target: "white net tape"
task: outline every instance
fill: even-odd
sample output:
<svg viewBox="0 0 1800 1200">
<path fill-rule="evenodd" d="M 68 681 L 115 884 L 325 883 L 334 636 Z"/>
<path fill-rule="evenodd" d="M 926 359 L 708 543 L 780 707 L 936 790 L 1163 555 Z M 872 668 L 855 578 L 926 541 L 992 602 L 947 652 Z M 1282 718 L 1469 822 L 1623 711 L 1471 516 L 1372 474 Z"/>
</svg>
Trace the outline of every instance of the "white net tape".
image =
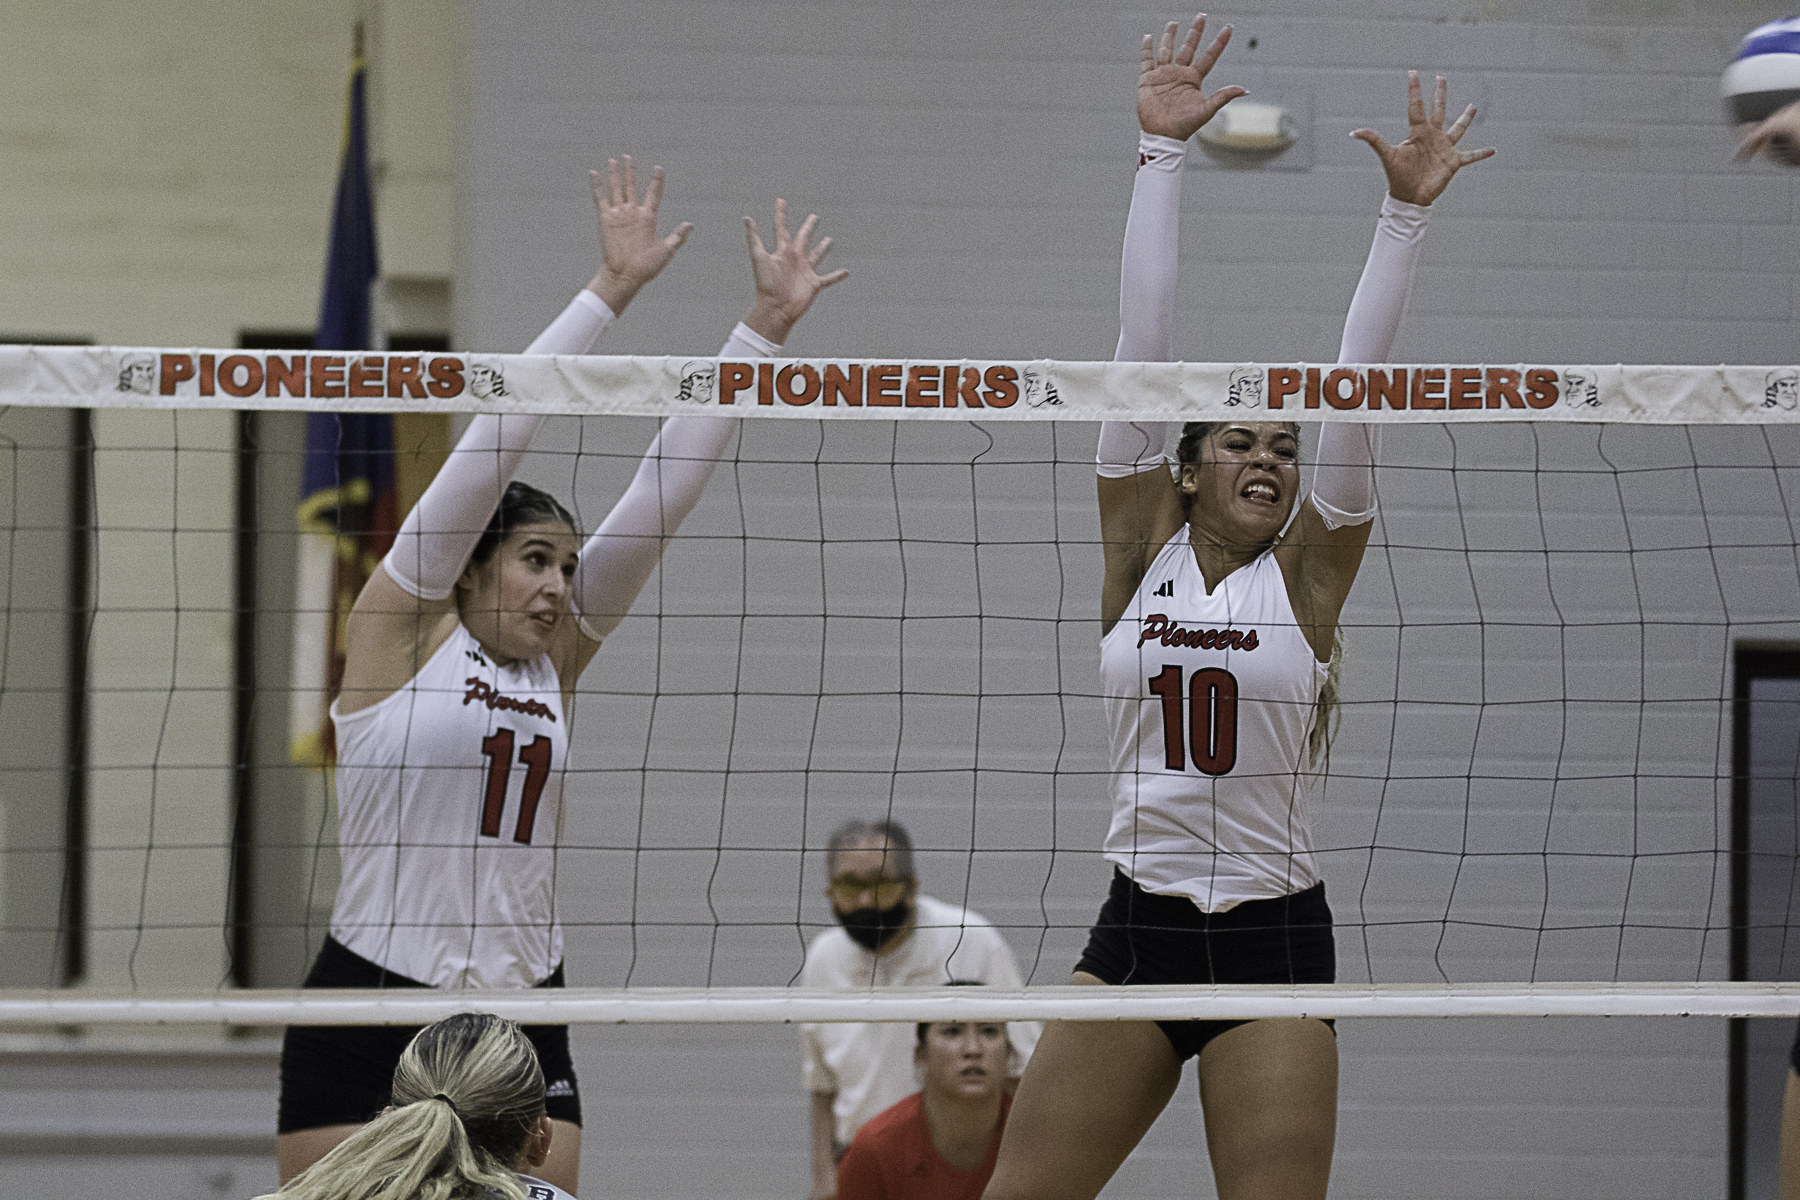
<svg viewBox="0 0 1800 1200">
<path fill-rule="evenodd" d="M 533 1022 L 1238 1019 L 1273 1016 L 1791 1016 L 1800 1014 L 1800 984 L 1723 981 L 1734 936 L 1785 960 L 1786 915 L 1743 929 L 1730 914 L 1730 649 L 1735 639 L 1800 637 L 1799 457 L 1800 368 L 1771 366 L 1156 364 L 316 354 L 170 348 L 0 347 L 0 413 L 4 406 L 366 412 L 533 412 L 605 418 L 711 414 L 824 422 L 930 422 L 926 430 L 794 429 L 744 445 L 711 487 L 728 520 L 691 519 L 674 565 L 603 654 L 592 717 L 614 740 L 590 752 L 581 786 L 630 790 L 632 805 L 564 840 L 565 873 L 604 877 L 603 904 L 563 906 L 575 963 L 627 987 L 524 991 L 0 990 L 0 1024 L 415 1024 L 474 1007 Z M 1344 728 L 1332 760 L 1327 872 L 1362 882 L 1334 900 L 1342 984 L 1273 987 L 945 989 L 836 993 L 763 985 L 793 975 L 805 932 L 828 925 L 813 890 L 823 814 L 760 830 L 726 811 L 780 812 L 797 792 L 824 814 L 831 789 L 924 812 L 923 861 L 960 864 L 964 900 L 997 874 L 1030 887 L 998 921 L 1024 953 L 1027 976 L 1060 984 L 1100 896 L 1086 884 L 1059 891 L 1068 864 L 1093 874 L 1098 838 L 1060 833 L 1055 798 L 1090 824 L 1105 767 L 1072 730 L 1098 728 L 1097 684 L 1063 668 L 1089 651 L 1095 543 L 1067 514 L 1092 515 L 1092 442 L 1016 424 L 1120 419 L 1372 420 L 1399 426 L 1384 458 L 1381 524 L 1345 625 L 1351 648 Z M 590 515 L 635 464 L 634 435 L 536 449 Z M 100 846 L 131 878 L 124 924 L 135 973 L 153 953 L 151 846 Z M 706 701 L 730 705 L 723 766 L 668 758 L 657 722 L 725 721 Z M 838 641 L 855 624 L 879 645 L 897 627 L 900 674 L 885 696 Z M 677 910 L 640 887 L 640 865 L 676 877 L 685 853 L 699 863 Z M 1763 886 L 1784 915 L 1800 880 L 1790 855 Z M 757 646 L 754 622 L 789 622 L 798 650 Z M 796 879 L 765 895 L 743 882 L 773 858 Z M 736 667 L 687 662 L 696 628 Z M 717 818 L 667 806 L 719 785 Z M 977 728 L 970 762 L 929 744 Z M 861 730 L 879 770 L 857 759 L 844 730 Z M 189 536 L 145 513 L 143 536 Z M 1049 795 L 1049 830 L 1021 817 Z"/>
<path fill-rule="evenodd" d="M 740 361 L 662 357 L 292 353 L 168 348 L 0 346 L 0 405 L 387 412 L 394 409 L 667 416 L 697 412 L 802 418 L 1096 421 L 1117 418 L 1196 420 L 1264 412 L 1287 420 L 1378 419 L 1384 422 L 1547 421 L 1719 424 L 1800 423 L 1800 368 L 1783 366 L 1662 366 L 1503 364 L 1353 365 L 811 359 Z"/>
<path fill-rule="evenodd" d="M 528 1024 L 720 1022 L 724 1023 L 1248 1019 L 1284 1017 L 1789 1017 L 1800 1016 L 1800 983 L 1619 984 L 1579 983 L 1416 985 L 1049 986 L 1018 990 L 991 988 L 905 988 L 849 993 L 796 988 L 681 988 L 478 990 L 245 990 L 230 992 L 108 993 L 0 992 L 0 1024 L 58 1024 L 417 1025 L 465 1011 L 485 1011 Z"/>
</svg>

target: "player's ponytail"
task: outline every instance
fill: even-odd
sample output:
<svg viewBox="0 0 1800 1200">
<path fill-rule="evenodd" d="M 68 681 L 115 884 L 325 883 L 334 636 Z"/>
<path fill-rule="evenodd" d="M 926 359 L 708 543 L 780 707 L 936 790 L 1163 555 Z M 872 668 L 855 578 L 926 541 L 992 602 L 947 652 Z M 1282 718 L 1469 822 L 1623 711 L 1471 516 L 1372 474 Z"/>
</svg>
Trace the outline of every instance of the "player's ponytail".
<svg viewBox="0 0 1800 1200">
<path fill-rule="evenodd" d="M 513 1168 L 544 1112 L 545 1082 L 532 1045 L 514 1023 L 487 1014 L 459 1014 L 422 1029 L 404 1051 L 394 1074 L 392 1107 L 344 1141 L 267 1200 L 486 1200 L 491 1196 L 527 1200 Z"/>
</svg>

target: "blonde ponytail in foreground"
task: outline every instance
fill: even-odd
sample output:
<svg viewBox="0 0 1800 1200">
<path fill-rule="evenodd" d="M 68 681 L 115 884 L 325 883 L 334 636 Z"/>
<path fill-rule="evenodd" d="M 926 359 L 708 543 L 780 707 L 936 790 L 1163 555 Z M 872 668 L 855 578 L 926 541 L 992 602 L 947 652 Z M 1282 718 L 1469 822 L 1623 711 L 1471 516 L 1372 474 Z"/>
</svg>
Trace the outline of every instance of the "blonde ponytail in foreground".
<svg viewBox="0 0 1800 1200">
<path fill-rule="evenodd" d="M 527 1200 L 513 1169 L 544 1112 L 545 1084 L 534 1048 L 515 1023 L 491 1015 L 470 1013 L 453 1016 L 422 1029 L 402 1054 L 393 1079 L 392 1107 L 352 1135 L 277 1192 L 257 1200 L 487 1200 L 493 1194 L 511 1200 Z"/>
</svg>

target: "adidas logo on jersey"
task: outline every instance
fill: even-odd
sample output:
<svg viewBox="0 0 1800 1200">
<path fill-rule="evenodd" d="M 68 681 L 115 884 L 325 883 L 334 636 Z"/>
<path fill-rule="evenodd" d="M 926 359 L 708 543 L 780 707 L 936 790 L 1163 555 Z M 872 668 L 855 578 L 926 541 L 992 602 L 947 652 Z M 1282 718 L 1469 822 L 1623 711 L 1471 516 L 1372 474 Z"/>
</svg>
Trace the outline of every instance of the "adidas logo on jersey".
<svg viewBox="0 0 1800 1200">
<path fill-rule="evenodd" d="M 1155 589 L 1152 594 L 1164 597 L 1173 597 L 1174 593 L 1174 581 L 1171 579 L 1164 582 Z"/>
<path fill-rule="evenodd" d="M 575 1094 L 572 1081 L 568 1079 L 559 1079 L 550 1084 L 546 1089 L 545 1097 L 571 1097 Z"/>
</svg>

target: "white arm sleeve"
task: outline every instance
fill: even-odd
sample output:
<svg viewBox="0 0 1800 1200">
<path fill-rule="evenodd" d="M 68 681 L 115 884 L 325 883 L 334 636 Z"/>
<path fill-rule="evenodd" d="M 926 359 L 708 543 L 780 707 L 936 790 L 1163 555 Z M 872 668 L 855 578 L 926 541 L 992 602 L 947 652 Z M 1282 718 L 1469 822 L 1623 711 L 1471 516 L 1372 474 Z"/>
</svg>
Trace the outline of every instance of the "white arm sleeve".
<svg viewBox="0 0 1800 1200">
<path fill-rule="evenodd" d="M 1378 363 L 1388 361 L 1409 297 L 1431 209 L 1389 198 L 1384 200 L 1373 244 L 1347 316 L 1338 361 L 1342 363 Z M 1375 515 L 1374 466 L 1379 448 L 1379 426 L 1364 423 L 1326 422 L 1321 429 L 1313 478 L 1312 502 L 1330 530 L 1365 523 Z"/>
<path fill-rule="evenodd" d="M 1174 304 L 1178 262 L 1180 202 L 1186 143 L 1150 134 L 1140 134 L 1140 157 L 1122 251 L 1120 305 L 1120 334 L 1114 361 L 1170 361 L 1173 357 Z M 1165 461 L 1167 422 L 1102 422 L 1096 465 L 1101 477 L 1124 477 L 1159 466 Z"/>
<path fill-rule="evenodd" d="M 730 417 L 681 417 L 668 420 L 648 449 L 630 486 L 580 552 L 575 588 L 576 610 L 582 632 L 599 642 L 619 624 L 657 564 L 669 540 L 698 501 L 738 422 Z M 771 356 L 780 348 L 740 322 L 719 355 L 739 359 Z"/>
<path fill-rule="evenodd" d="M 386 571 L 404 590 L 425 600 L 447 599 L 544 419 L 540 416 L 480 414 L 473 421 L 414 509 L 407 515 L 386 558 Z M 585 354 L 613 316 L 607 304 L 584 288 L 525 351 L 534 354 Z"/>
</svg>

